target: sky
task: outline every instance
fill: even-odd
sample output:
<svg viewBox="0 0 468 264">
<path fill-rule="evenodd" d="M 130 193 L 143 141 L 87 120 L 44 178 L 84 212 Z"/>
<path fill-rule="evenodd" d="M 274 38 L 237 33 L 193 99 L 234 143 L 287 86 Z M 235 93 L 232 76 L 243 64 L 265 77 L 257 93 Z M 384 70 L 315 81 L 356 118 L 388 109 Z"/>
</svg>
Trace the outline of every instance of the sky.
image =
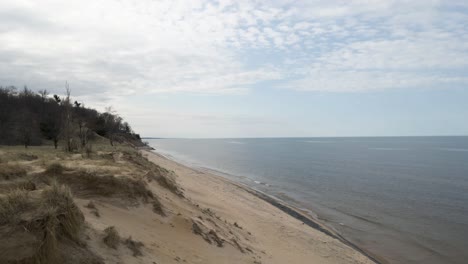
<svg viewBox="0 0 468 264">
<path fill-rule="evenodd" d="M 347 0 L 260 1 L 254 0 L 184 0 L 0 0 L 0 86 L 14 85 L 21 88 L 25 85 L 36 91 L 46 89 L 52 94 L 64 94 L 65 81 L 69 83 L 73 97 L 87 106 L 103 110 L 109 106 L 130 123 L 135 131 L 146 137 L 270 137 L 468 135 L 468 2 L 463 0 Z"/>
</svg>

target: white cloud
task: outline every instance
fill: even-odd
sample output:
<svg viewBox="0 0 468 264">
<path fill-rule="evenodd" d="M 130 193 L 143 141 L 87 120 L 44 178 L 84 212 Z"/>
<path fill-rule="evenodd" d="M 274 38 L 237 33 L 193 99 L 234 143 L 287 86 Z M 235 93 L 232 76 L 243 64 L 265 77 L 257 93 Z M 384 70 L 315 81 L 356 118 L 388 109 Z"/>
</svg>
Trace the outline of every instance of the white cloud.
<svg viewBox="0 0 468 264">
<path fill-rule="evenodd" d="M 217 7 L 200 1 L 68 1 L 15 1 L 2 2 L 0 14 L 10 14 L 0 18 L 1 24 L 9 26 L 2 27 L 0 33 L 0 56 L 5 59 L 0 64 L 0 81 L 3 85 L 24 83 L 34 86 L 45 86 L 60 87 L 66 79 L 77 88 L 78 95 L 94 92 L 125 93 L 129 91 L 150 92 L 167 92 L 226 93 L 246 91 L 250 85 L 263 80 L 278 78 L 278 72 L 271 67 L 264 67 L 249 69 L 238 60 L 235 53 L 227 47 L 228 40 L 240 32 L 239 24 L 256 24 L 256 19 L 247 12 L 235 11 L 229 12 L 225 15 L 220 9 L 233 5 L 228 3 Z M 257 29 L 253 26 L 246 37 L 248 42 L 255 42 Z"/>
<path fill-rule="evenodd" d="M 121 96 L 136 93 L 164 93 L 185 92 L 209 94 L 247 93 L 252 86 L 267 80 L 281 80 L 284 87 L 301 90 L 340 91 L 356 91 L 427 86 L 457 86 L 465 84 L 464 77 L 467 73 L 468 49 L 467 14 L 466 5 L 440 1 L 361 0 L 353 1 L 294 1 L 290 0 L 268 1 L 227 0 L 219 1 L 126 0 L 116 1 L 3 0 L 0 7 L 0 85 L 27 84 L 37 89 L 46 88 L 53 91 L 61 90 L 66 79 L 71 83 L 76 95 L 95 94 Z M 253 51 L 267 54 L 264 59 L 253 61 L 248 54 Z M 312 79 L 320 85 L 310 85 Z"/>
<path fill-rule="evenodd" d="M 466 86 L 468 83 L 468 77 L 451 76 L 443 75 L 420 74 L 401 72 L 397 72 L 365 71 L 347 70 L 340 71 L 336 70 L 313 70 L 308 73 L 306 77 L 290 82 L 284 86 L 286 88 L 303 91 L 349 92 L 376 91 L 388 89 L 397 89 L 414 88 L 418 89 L 433 88 L 445 88 L 455 83 Z"/>
</svg>

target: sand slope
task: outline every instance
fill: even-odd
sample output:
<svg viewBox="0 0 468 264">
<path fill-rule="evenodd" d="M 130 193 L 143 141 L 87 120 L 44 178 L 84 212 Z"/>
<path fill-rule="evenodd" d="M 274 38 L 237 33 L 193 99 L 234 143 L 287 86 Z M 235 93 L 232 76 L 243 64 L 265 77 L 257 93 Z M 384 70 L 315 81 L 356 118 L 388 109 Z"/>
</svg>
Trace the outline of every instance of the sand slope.
<svg viewBox="0 0 468 264">
<path fill-rule="evenodd" d="M 268 203 L 247 192 L 243 189 L 218 176 L 194 170 L 156 154 L 146 151 L 145 153 L 149 160 L 167 169 L 173 170 L 177 176 L 177 181 L 183 188 L 187 197 L 202 208 L 208 208 L 221 218 L 221 221 L 215 218 L 219 222 L 228 221 L 227 228 L 237 233 L 238 242 L 252 250 L 242 252 L 231 245 L 221 248 L 208 244 L 200 237 L 187 236 L 183 241 L 177 241 L 178 252 L 183 252 L 183 258 L 192 263 L 256 263 L 298 263 L 374 263 L 365 256 L 335 239 L 307 226 Z M 197 212 L 183 203 L 178 203 L 178 210 L 184 210 L 196 217 Z M 176 217 L 172 220 L 178 224 L 176 228 L 189 229 L 184 221 Z M 182 237 L 185 237 L 183 230 L 175 232 Z M 237 223 L 242 229 L 237 227 L 232 223 Z"/>
</svg>

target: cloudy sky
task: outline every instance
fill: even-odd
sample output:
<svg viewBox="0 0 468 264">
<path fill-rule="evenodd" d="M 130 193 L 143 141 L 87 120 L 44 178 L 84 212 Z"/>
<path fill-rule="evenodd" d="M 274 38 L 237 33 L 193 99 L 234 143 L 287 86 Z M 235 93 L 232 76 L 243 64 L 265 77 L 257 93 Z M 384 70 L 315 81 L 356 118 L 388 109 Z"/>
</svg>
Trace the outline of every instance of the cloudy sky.
<svg viewBox="0 0 468 264">
<path fill-rule="evenodd" d="M 254 137 L 299 136 L 464 135 L 468 135 L 468 2 L 463 0 L 349 0 L 257 1 L 251 0 L 191 1 L 125 0 L 0 0 L 0 85 L 27 86 L 34 90 L 46 89 L 52 93 L 63 93 L 65 81 L 69 81 L 73 97 L 101 110 L 110 105 L 144 136 L 173 137 Z"/>
</svg>

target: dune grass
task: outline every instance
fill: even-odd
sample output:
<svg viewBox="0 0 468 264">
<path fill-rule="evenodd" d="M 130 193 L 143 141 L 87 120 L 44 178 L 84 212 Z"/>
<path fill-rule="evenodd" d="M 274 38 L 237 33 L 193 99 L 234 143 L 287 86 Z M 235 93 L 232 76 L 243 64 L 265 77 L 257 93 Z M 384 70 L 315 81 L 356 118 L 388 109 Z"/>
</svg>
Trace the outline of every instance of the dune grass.
<svg viewBox="0 0 468 264">
<path fill-rule="evenodd" d="M 142 242 L 133 240 L 131 236 L 124 241 L 124 244 L 131 250 L 134 257 L 141 256 L 143 255 L 141 248 L 145 245 Z"/>
<path fill-rule="evenodd" d="M 175 181 L 173 172 L 169 171 L 164 168 L 153 163 L 149 161 L 143 156 L 138 156 L 137 160 L 146 160 L 141 164 L 145 164 L 149 170 L 146 174 L 146 179 L 150 182 L 154 180 L 162 187 L 167 189 L 175 194 L 179 196 L 184 196 L 182 191 Z"/>
<path fill-rule="evenodd" d="M 21 189 L 13 190 L 0 197 L 0 229 L 7 230 L 10 237 L 15 237 L 15 233 L 19 236 L 26 231 L 32 237 L 24 247 L 30 247 L 33 251 L 31 255 L 24 255 L 20 252 L 15 263 L 63 263 L 63 255 L 59 249 L 59 243 L 65 239 L 77 247 L 81 247 L 82 243 L 80 237 L 84 222 L 84 218 L 81 212 L 74 202 L 68 187 L 54 183 L 42 191 L 31 194 L 27 190 Z"/>
<path fill-rule="evenodd" d="M 151 199 L 155 198 L 152 192 L 147 187 L 143 181 L 136 180 L 125 177 L 116 177 L 112 175 L 102 175 L 95 171 L 79 170 L 70 172 L 50 175 L 59 182 L 69 185 L 72 190 L 76 194 L 83 197 L 90 196 L 117 197 L 126 197 L 133 200 L 141 198 L 143 201 L 147 202 Z"/>
<path fill-rule="evenodd" d="M 23 177 L 27 174 L 27 170 L 26 169 L 23 165 L 17 164 L 2 164 L 0 167 L 0 179 L 7 180 L 12 180 L 18 178 Z"/>
<path fill-rule="evenodd" d="M 7 193 L 3 196 L 0 196 L 0 225 L 8 224 L 16 222 L 19 214 L 29 209 L 33 206 L 30 201 L 29 196 L 29 191 L 22 189 L 16 189 Z"/>
<path fill-rule="evenodd" d="M 156 195 L 150 190 L 147 182 L 153 180 L 171 192 L 178 193 L 179 189 L 170 172 L 150 162 L 136 150 L 126 146 L 110 147 L 103 148 L 95 144 L 92 151 L 86 160 L 79 154 L 71 154 L 49 147 L 31 147 L 26 154 L 23 149 L 15 147 L 5 147 L 0 152 L 0 252 L 7 251 L 10 258 L 6 263 L 77 263 L 76 259 L 87 258 L 97 260 L 91 263 L 101 263 L 98 257 L 84 247 L 84 216 L 73 200 L 73 196 L 115 203 L 125 206 L 138 204 L 142 202 L 151 204 L 154 212 L 164 216 L 163 205 Z M 142 255 L 143 243 L 134 240 L 130 237 L 125 240 L 121 239 L 116 229 L 112 227 L 105 230 L 104 243 L 113 249 L 121 243 L 130 249 L 135 257 Z M 91 200 L 86 206 L 95 216 L 100 217 L 96 204 Z M 71 262 L 66 250 L 84 253 Z M 137 177 L 150 170 L 151 177 Z M 23 240 L 15 240 L 16 236 L 28 236 Z M 121 168 L 125 168 L 124 172 L 116 172 Z M 88 168 L 82 170 L 81 166 Z"/>
<path fill-rule="evenodd" d="M 104 229 L 104 233 L 105 235 L 103 239 L 103 242 L 109 247 L 116 250 L 120 242 L 120 237 L 115 227 L 113 226 L 111 226 Z"/>
<path fill-rule="evenodd" d="M 46 168 L 45 173 L 51 176 L 61 175 L 65 171 L 65 167 L 60 164 L 60 163 L 55 162 L 51 164 L 49 164 Z"/>
<path fill-rule="evenodd" d="M 73 200 L 71 192 L 69 187 L 53 182 L 51 186 L 45 189 L 42 193 L 43 205 L 47 211 L 55 212 L 56 217 L 60 224 L 61 234 L 66 236 L 70 239 L 76 242 L 79 242 L 79 232 L 84 222 L 84 217 L 82 213 L 76 205 Z"/>
</svg>

